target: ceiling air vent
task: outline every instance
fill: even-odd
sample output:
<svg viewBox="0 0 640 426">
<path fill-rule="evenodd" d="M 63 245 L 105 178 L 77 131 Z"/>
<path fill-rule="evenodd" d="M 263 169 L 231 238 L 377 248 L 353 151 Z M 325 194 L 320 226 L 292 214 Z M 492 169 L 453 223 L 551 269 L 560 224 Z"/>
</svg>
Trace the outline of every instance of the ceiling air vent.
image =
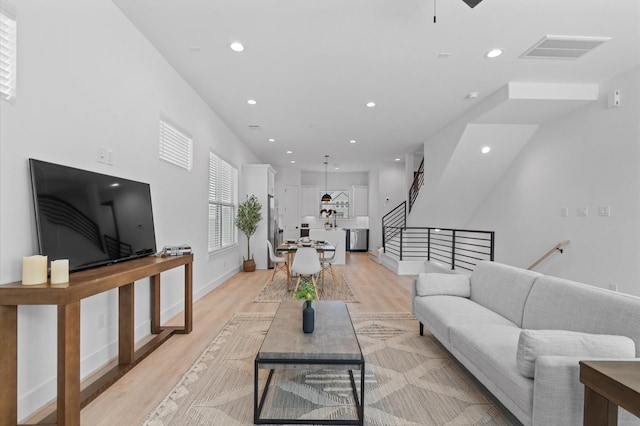
<svg viewBox="0 0 640 426">
<path fill-rule="evenodd" d="M 260 125 L 254 124 L 249 124 L 248 127 L 249 130 L 254 131 L 258 131 L 262 130 Z"/>
<path fill-rule="evenodd" d="M 577 59 L 602 44 L 612 39 L 608 37 L 591 37 L 569 36 L 561 36 L 547 35 L 540 40 L 519 57 L 523 58 L 544 59 Z"/>
</svg>

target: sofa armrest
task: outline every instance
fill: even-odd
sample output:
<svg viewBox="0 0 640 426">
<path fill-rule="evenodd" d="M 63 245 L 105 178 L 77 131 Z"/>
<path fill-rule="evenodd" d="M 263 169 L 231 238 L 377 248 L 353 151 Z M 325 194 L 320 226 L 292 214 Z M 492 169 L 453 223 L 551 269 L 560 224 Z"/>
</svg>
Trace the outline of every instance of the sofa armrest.
<svg viewBox="0 0 640 426">
<path fill-rule="evenodd" d="M 579 379 L 579 361 L 585 359 L 596 360 L 605 358 L 554 356 L 549 355 L 537 357 L 535 368 L 533 406 L 533 413 L 532 418 L 534 426 L 551 425 L 570 425 L 583 423 L 584 386 Z M 637 422 L 621 409 L 619 414 L 620 424 L 640 424 L 640 420 Z"/>
</svg>

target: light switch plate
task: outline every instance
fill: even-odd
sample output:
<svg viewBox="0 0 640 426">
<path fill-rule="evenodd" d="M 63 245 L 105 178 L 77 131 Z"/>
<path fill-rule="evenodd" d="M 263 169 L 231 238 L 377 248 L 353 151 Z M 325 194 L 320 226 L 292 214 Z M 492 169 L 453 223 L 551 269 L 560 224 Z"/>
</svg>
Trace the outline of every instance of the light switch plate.
<svg viewBox="0 0 640 426">
<path fill-rule="evenodd" d="M 567 207 L 562 207 L 561 210 L 561 217 L 568 217 L 569 215 L 569 208 Z"/>
<path fill-rule="evenodd" d="M 607 217 L 610 216 L 611 212 L 610 210 L 610 206 L 599 206 L 598 208 L 599 216 Z"/>
</svg>

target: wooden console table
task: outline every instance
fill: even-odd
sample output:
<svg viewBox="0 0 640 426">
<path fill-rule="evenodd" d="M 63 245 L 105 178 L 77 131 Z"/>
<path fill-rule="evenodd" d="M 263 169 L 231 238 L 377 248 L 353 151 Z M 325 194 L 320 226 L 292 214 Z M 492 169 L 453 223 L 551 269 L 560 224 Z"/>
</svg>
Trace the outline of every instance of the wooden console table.
<svg viewBox="0 0 640 426">
<path fill-rule="evenodd" d="M 584 404 L 584 415 L 583 424 L 591 426 L 602 425 L 618 425 L 618 405 L 636 416 L 640 417 L 640 361 L 580 361 L 580 381 L 585 385 Z"/>
<path fill-rule="evenodd" d="M 13 426 L 17 424 L 17 311 L 19 305 L 57 305 L 58 314 L 57 363 L 57 411 L 40 423 L 46 424 L 56 423 L 61 426 L 80 426 L 80 409 L 105 390 L 172 335 L 177 333 L 186 334 L 192 332 L 192 275 L 193 254 L 163 258 L 147 257 L 78 272 L 70 274 L 70 282 L 59 285 L 48 284 L 24 286 L 19 282 L 0 285 L 0 384 L 0 426 Z M 118 365 L 108 371 L 82 390 L 80 382 L 80 301 L 86 298 L 118 287 Z M 179 327 L 161 326 L 160 321 L 160 273 L 184 265 L 184 325 Z M 157 335 L 136 351 L 134 347 L 134 281 L 150 277 L 151 297 L 151 333 Z"/>
</svg>

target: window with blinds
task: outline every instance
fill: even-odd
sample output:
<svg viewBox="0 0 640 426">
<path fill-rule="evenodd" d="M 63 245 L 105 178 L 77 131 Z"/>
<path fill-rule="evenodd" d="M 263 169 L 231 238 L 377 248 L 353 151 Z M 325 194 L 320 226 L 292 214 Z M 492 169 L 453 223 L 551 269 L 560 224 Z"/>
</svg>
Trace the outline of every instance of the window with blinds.
<svg viewBox="0 0 640 426">
<path fill-rule="evenodd" d="M 161 119 L 160 121 L 159 140 L 159 158 L 190 171 L 192 167 L 193 143 L 191 138 L 167 122 Z"/>
<path fill-rule="evenodd" d="M 208 193 L 209 203 L 209 219 L 208 250 L 211 252 L 226 248 L 236 244 L 237 238 L 237 233 L 234 222 L 237 199 L 237 189 L 238 173 L 236 169 L 226 162 L 211 152 L 209 158 L 209 189 Z"/>
<path fill-rule="evenodd" d="M 7 100 L 12 100 L 16 95 L 16 50 L 17 46 L 16 41 L 16 22 L 15 13 L 9 9 L 9 4 L 0 6 L 0 98 Z"/>
</svg>

